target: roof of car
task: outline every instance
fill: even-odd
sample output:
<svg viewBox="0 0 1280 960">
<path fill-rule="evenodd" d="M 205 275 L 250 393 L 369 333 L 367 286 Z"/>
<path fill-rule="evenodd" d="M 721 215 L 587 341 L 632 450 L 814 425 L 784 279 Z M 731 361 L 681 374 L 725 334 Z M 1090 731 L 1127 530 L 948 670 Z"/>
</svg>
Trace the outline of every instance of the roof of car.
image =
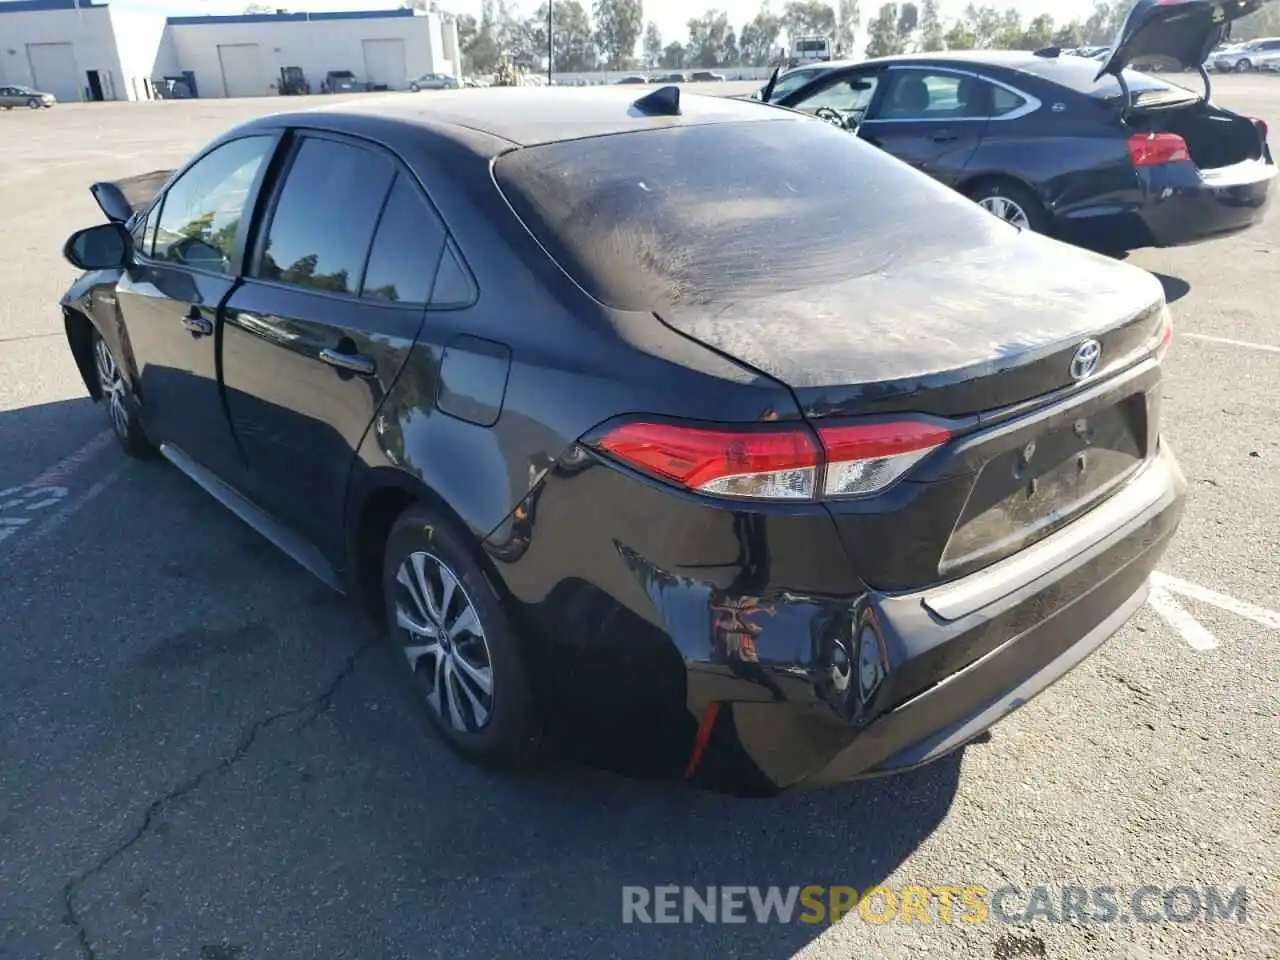
<svg viewBox="0 0 1280 960">
<path fill-rule="evenodd" d="M 773 109 L 751 101 L 681 92 L 679 115 L 647 114 L 634 107 L 637 100 L 655 91 L 606 87 L 570 88 L 554 86 L 445 90 L 424 98 L 395 93 L 367 97 L 317 109 L 327 113 L 353 114 L 431 127 L 436 130 L 450 126 L 477 131 L 523 146 L 658 128 L 716 123 L 797 119 L 796 115 Z"/>
</svg>

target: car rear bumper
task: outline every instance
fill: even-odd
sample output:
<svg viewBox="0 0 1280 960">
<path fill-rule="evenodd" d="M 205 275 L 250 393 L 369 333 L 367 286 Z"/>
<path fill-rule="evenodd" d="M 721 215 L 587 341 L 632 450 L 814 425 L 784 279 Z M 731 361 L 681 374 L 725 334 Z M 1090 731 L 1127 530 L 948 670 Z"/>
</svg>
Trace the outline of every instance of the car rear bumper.
<svg viewBox="0 0 1280 960">
<path fill-rule="evenodd" d="M 728 672 L 772 688 L 774 696 L 717 700 L 716 691 L 729 678 L 714 664 L 689 664 L 691 700 L 702 696 L 704 756 L 692 758 L 689 775 L 711 787 L 731 787 L 720 779 L 747 767 L 755 767 L 775 789 L 822 785 L 901 771 L 937 760 L 960 747 L 1064 676 L 1120 628 L 1146 598 L 1148 579 L 1181 520 L 1186 482 L 1166 447 L 1117 494 L 1063 530 L 1006 561 L 958 581 L 913 594 L 873 595 L 855 622 L 872 624 L 878 634 L 870 656 L 854 653 L 852 674 L 844 690 L 812 669 L 807 676 L 819 696 L 805 699 L 794 685 L 796 671 L 743 663 Z M 871 685 L 860 682 L 869 669 L 881 691 L 892 691 L 896 674 L 927 672 L 931 660 L 953 660 L 957 647 L 987 651 L 959 670 L 940 675 L 924 690 L 865 721 L 849 703 Z M 912 651 L 911 660 L 891 664 L 884 651 Z"/>
<path fill-rule="evenodd" d="M 1163 172 L 1149 174 L 1146 186 L 1147 200 L 1140 214 L 1155 246 L 1175 246 L 1211 239 L 1252 227 L 1261 220 L 1269 203 L 1269 193 L 1277 169 L 1268 156 L 1265 160 L 1250 161 L 1202 173 L 1195 183 L 1188 186 L 1177 177 Z"/>
<path fill-rule="evenodd" d="M 1095 249 L 1128 250 L 1149 247 L 1170 247 L 1203 242 L 1248 229 L 1261 221 L 1270 202 L 1269 192 L 1277 171 L 1268 151 L 1264 158 L 1201 173 L 1188 163 L 1152 168 L 1139 172 L 1139 184 L 1130 201 L 1074 210 L 1070 216 L 1059 218 L 1055 231 L 1060 239 Z"/>
</svg>

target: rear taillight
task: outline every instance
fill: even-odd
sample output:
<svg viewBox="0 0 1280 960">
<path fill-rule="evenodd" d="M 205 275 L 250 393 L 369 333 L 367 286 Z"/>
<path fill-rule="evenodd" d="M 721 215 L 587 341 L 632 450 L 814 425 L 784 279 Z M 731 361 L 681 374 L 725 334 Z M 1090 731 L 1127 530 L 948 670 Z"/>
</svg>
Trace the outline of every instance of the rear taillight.
<svg viewBox="0 0 1280 960">
<path fill-rule="evenodd" d="M 1267 139 L 1269 132 L 1268 124 L 1262 118 L 1250 118 L 1258 131 L 1261 139 L 1264 143 Z"/>
<path fill-rule="evenodd" d="M 884 490 L 933 450 L 949 441 L 949 430 L 919 421 L 908 420 L 869 424 L 819 426 L 816 439 L 808 428 L 707 428 L 646 422 L 627 423 L 610 431 L 594 443 L 596 447 L 635 468 L 697 492 L 724 497 L 781 500 L 804 500 L 825 497 L 863 496 Z"/>
<path fill-rule="evenodd" d="M 1157 336 L 1157 343 L 1154 351 L 1157 360 L 1163 360 L 1171 345 L 1174 331 L 1171 315 L 1167 307 L 1162 310 L 1161 323 Z"/>
<path fill-rule="evenodd" d="M 1180 135 L 1169 133 L 1143 133 L 1132 135 L 1128 141 L 1128 148 L 1134 166 L 1150 166 L 1166 164 L 1189 160 L 1189 154 L 1186 142 Z"/>
</svg>

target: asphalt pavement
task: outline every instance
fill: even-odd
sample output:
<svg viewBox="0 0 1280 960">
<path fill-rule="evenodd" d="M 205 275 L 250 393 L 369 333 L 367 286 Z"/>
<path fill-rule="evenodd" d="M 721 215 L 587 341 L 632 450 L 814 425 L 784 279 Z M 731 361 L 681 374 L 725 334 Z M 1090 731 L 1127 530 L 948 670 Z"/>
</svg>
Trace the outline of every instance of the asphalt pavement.
<svg viewBox="0 0 1280 960">
<path fill-rule="evenodd" d="M 1085 958 L 1274 958 L 1280 951 L 1280 783 L 1280 326 L 1280 217 L 1233 238 L 1184 249 L 1136 252 L 1129 261 L 1161 277 L 1178 324 L 1165 381 L 1164 426 L 1192 487 L 1187 516 L 1163 567 L 1160 613 L 1150 606 L 1074 673 L 957 757 L 909 775 L 770 800 L 740 800 L 564 764 L 523 779 L 501 778 L 461 763 L 430 734 L 368 623 L 169 466 L 127 460 L 106 438 L 106 414 L 88 400 L 64 341 L 57 298 L 75 274 L 58 253 L 69 231 L 100 220 L 88 183 L 173 165 L 233 121 L 296 104 L 250 100 L 81 105 L 0 114 L 0 820 L 0 959 L 312 960 L 316 958 L 539 957 Z M 623 923 L 624 885 L 889 886 L 1015 886 L 1020 890 L 984 923 L 914 918 L 856 909 L 839 923 Z M 1116 886 L 1123 907 L 1133 890 L 1186 886 L 1248 890 L 1247 911 L 1227 921 L 1124 920 L 1018 923 L 1036 886 L 1060 907 L 1065 887 Z M 1280 76 L 1217 79 L 1216 100 L 1280 126 Z"/>
</svg>

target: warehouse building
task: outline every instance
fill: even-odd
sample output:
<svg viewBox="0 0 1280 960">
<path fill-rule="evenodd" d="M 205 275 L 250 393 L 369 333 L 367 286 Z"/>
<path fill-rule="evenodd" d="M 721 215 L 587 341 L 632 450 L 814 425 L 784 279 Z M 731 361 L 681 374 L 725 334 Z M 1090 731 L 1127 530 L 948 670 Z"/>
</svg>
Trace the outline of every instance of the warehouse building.
<svg viewBox="0 0 1280 960">
<path fill-rule="evenodd" d="M 0 3 L 0 84 L 22 84 L 55 94 L 61 101 L 153 99 L 166 80 L 179 80 L 200 98 L 276 95 L 283 67 L 299 67 L 315 92 L 330 71 L 346 70 L 378 89 L 404 89 L 409 79 L 429 72 L 459 76 L 460 63 L 456 22 L 450 15 L 402 9 L 321 13 L 284 12 L 230 16 L 166 17 L 122 3 L 95 3 L 90 0 L 12 0 Z"/>
</svg>

